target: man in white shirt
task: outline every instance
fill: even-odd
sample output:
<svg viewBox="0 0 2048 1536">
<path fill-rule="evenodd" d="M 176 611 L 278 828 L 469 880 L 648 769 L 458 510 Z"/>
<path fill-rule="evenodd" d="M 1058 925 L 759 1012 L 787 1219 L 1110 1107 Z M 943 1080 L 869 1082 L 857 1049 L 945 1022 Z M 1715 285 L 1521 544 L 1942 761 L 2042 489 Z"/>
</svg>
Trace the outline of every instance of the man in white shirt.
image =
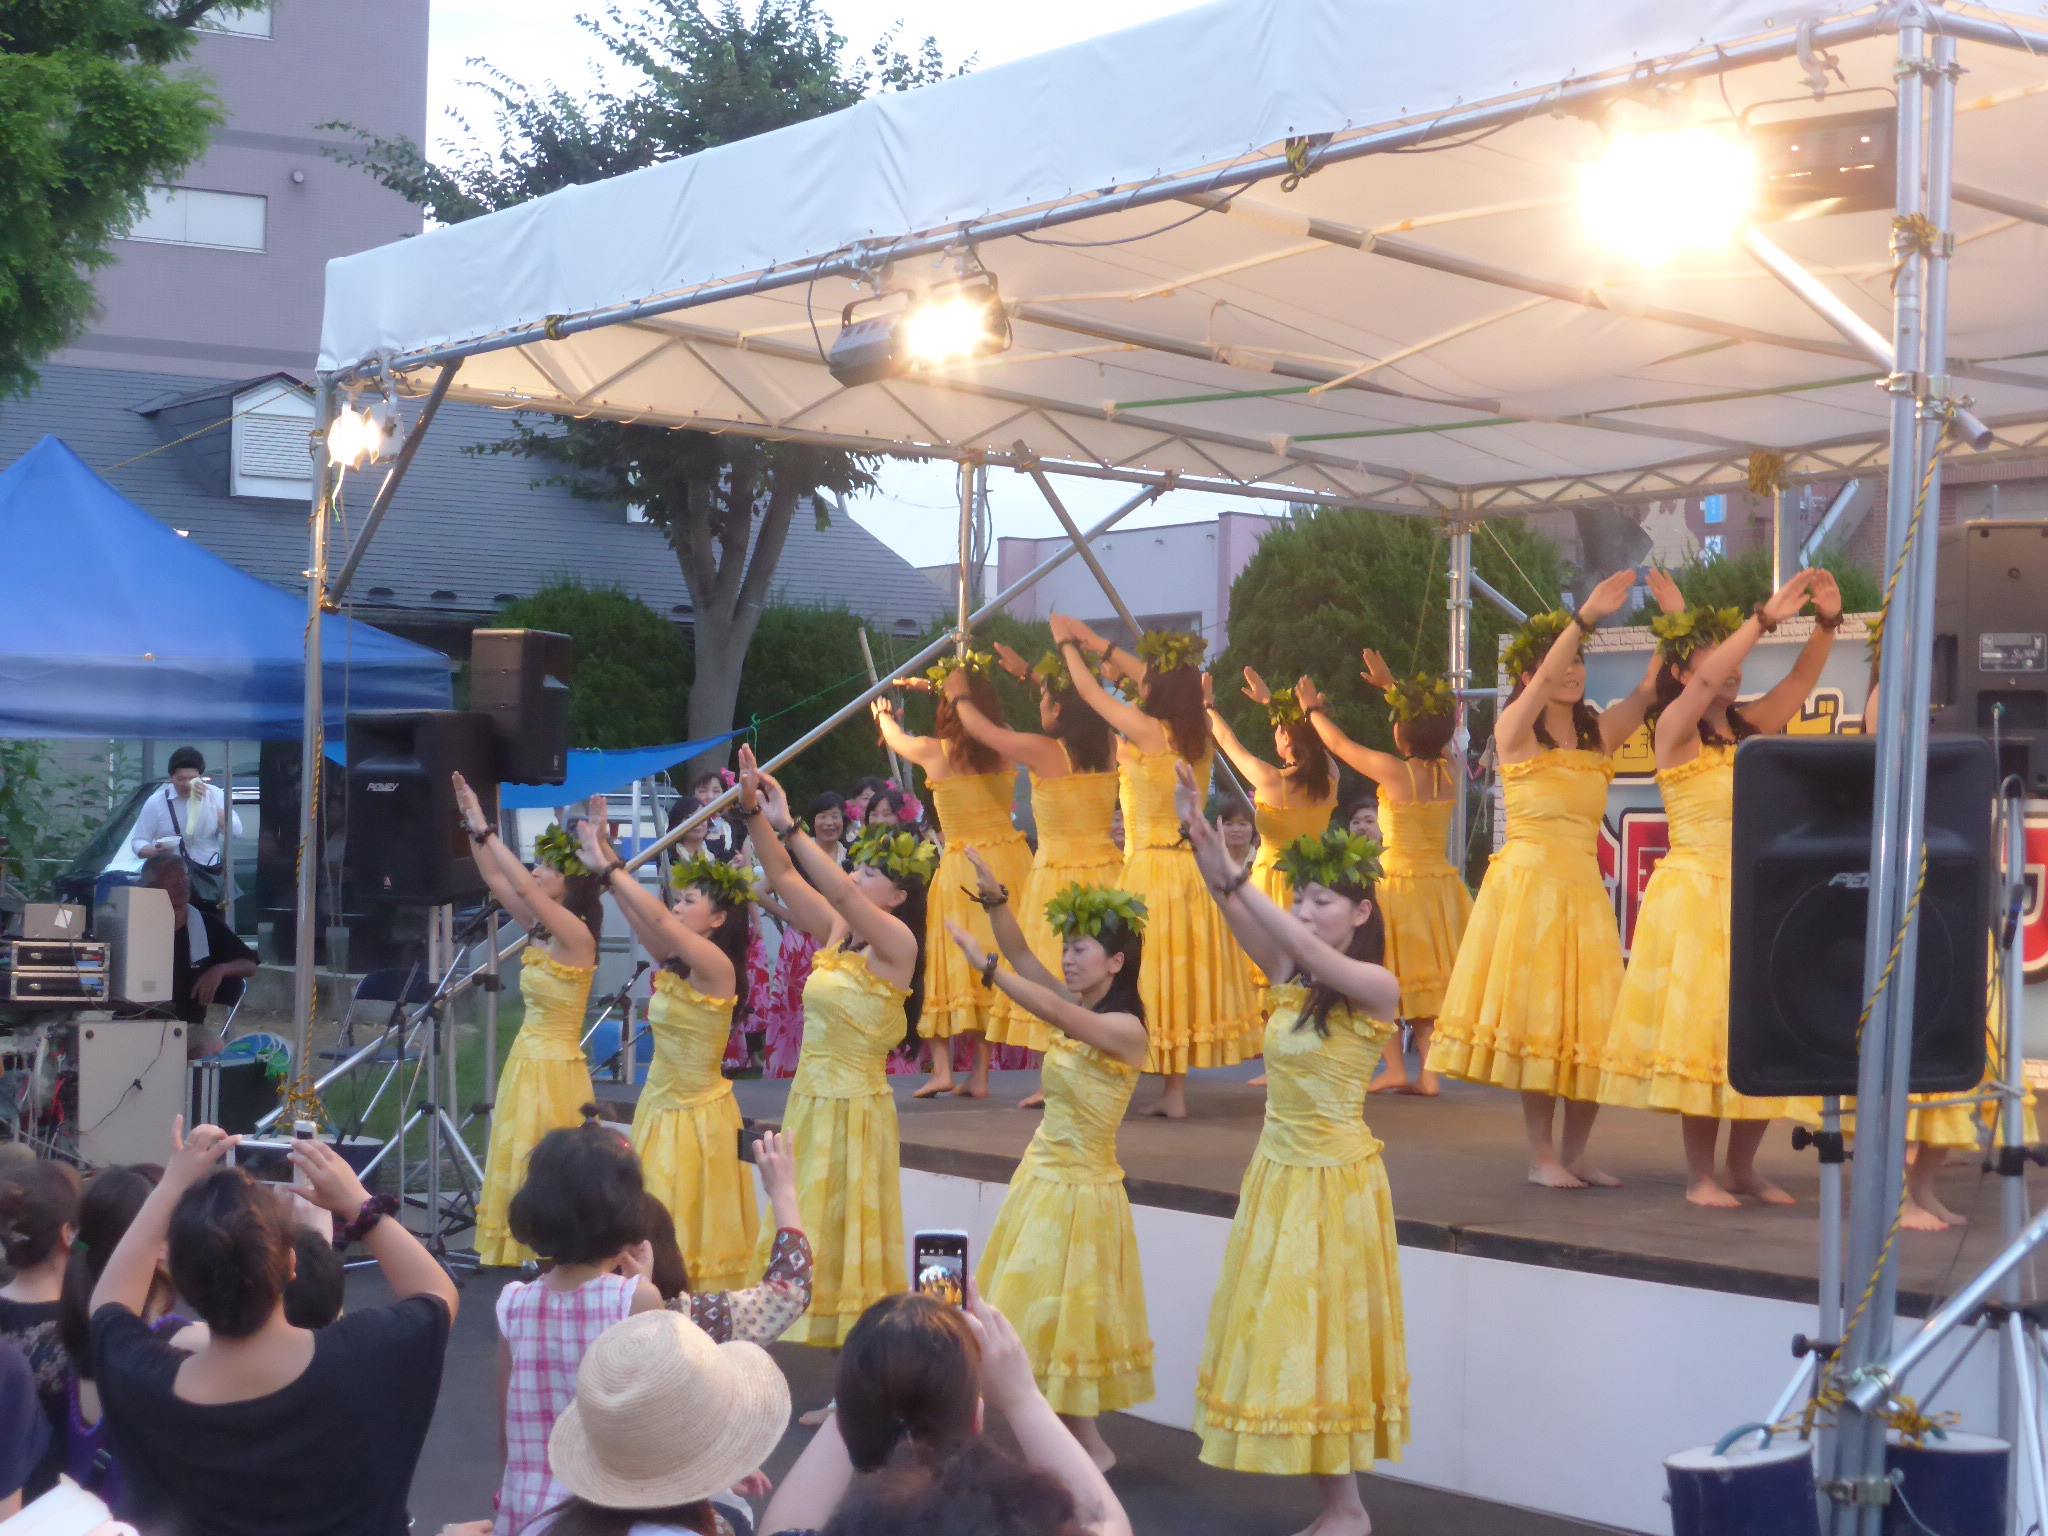
<svg viewBox="0 0 2048 1536">
<path fill-rule="evenodd" d="M 224 855 L 230 816 L 235 837 L 241 837 L 244 830 L 238 814 L 232 812 L 222 791 L 204 778 L 204 758 L 196 748 L 184 745 L 171 755 L 169 780 L 145 800 L 132 835 L 131 848 L 136 857 L 145 860 L 158 853 L 182 855 L 193 875 L 195 900 L 206 907 L 217 903 L 224 889 Z"/>
</svg>

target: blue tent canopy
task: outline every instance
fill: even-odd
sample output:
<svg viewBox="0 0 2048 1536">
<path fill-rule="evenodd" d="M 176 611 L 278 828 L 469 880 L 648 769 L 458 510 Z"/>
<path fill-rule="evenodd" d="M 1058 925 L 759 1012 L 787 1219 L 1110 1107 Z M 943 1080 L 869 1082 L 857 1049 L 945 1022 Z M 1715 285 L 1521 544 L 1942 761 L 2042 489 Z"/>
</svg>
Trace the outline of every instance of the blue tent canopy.
<svg viewBox="0 0 2048 1536">
<path fill-rule="evenodd" d="M 241 571 L 123 498 L 55 437 L 47 436 L 0 476 L 0 737 L 193 737 L 244 740 L 297 739 L 303 726 L 304 600 Z M 440 653 L 352 620 L 334 618 L 322 627 L 327 730 L 341 733 L 344 698 L 351 711 L 450 707 L 450 663 Z"/>
</svg>

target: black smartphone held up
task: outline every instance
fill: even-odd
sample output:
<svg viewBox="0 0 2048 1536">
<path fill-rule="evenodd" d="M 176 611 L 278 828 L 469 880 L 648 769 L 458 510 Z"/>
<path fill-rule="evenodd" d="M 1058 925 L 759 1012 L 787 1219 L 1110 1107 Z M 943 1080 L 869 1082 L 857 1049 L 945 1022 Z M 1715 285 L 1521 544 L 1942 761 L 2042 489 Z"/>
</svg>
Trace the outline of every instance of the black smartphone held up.
<svg viewBox="0 0 2048 1536">
<path fill-rule="evenodd" d="M 968 1233 L 956 1230 L 919 1231 L 913 1236 L 912 1253 L 913 1286 L 917 1292 L 956 1307 L 965 1307 L 967 1298 L 968 1268 Z"/>
</svg>

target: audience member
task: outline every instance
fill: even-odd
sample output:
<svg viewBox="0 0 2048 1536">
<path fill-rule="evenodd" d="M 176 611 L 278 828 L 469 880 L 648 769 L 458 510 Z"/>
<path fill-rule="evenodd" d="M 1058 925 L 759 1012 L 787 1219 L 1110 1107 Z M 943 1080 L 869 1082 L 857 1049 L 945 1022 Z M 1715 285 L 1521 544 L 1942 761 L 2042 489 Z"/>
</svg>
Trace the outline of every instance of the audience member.
<svg viewBox="0 0 2048 1536">
<path fill-rule="evenodd" d="M 875 797 L 889 788 L 887 782 L 879 777 L 869 776 L 857 781 L 844 798 L 844 809 L 849 828 L 856 828 L 863 825 Z"/>
<path fill-rule="evenodd" d="M 294 1262 L 292 1277 L 283 1290 L 284 1315 L 293 1327 L 312 1331 L 326 1328 L 341 1316 L 344 1303 L 345 1273 L 340 1252 L 335 1247 L 331 1234 L 302 1223 L 295 1226 L 292 1235 Z"/>
<path fill-rule="evenodd" d="M 1099 1468 L 1044 1399 L 1014 1328 L 971 1288 L 966 1312 L 917 1295 L 892 1297 L 872 1306 L 848 1336 L 838 1371 L 837 1410 L 802 1454 L 769 1505 L 761 1529 L 781 1536 L 901 1533 L 912 1536 L 1130 1536 L 1131 1524 Z M 1038 1483 L 1019 1480 L 991 1460 L 1001 1454 L 978 1443 L 984 1401 L 1002 1415 L 1021 1449 L 1026 1470 L 1051 1479 L 1065 1499 L 1050 1499 Z M 856 1471 L 877 1471 L 891 1468 L 849 1501 Z M 956 1512 L 937 1490 L 958 1488 L 967 1506 Z"/>
<path fill-rule="evenodd" d="M 714 769 L 700 773 L 692 780 L 690 797 L 678 799 L 669 812 L 668 830 L 674 830 L 685 819 L 714 802 L 727 786 L 723 773 Z M 702 831 L 701 838 L 693 835 L 689 840 L 719 862 L 731 862 L 742 838 L 728 817 L 721 814 L 709 818 L 699 824 Z"/>
<path fill-rule="evenodd" d="M 244 985 L 257 968 L 257 957 L 220 914 L 193 901 L 186 863 L 175 854 L 157 854 L 144 861 L 139 884 L 165 890 L 173 907 L 173 955 L 171 1013 L 191 1026 L 203 1025 L 208 1007 L 218 1000 L 225 1004 L 235 996 L 234 986 Z M 218 1054 L 219 1043 L 195 1027 L 187 1037 L 189 1055 Z"/>
<path fill-rule="evenodd" d="M 80 1183 L 75 1170 L 60 1162 L 29 1162 L 0 1174 L 0 1249 L 12 1274 L 0 1290 L 0 1339 L 12 1340 L 27 1358 L 50 1433 L 43 1454 L 26 1481 L 26 1496 L 32 1499 L 52 1486 L 64 1464 L 64 1441 L 71 1362 L 60 1332 L 61 1295 L 79 1213 Z"/>
<path fill-rule="evenodd" d="M 644 1189 L 639 1160 L 624 1137 L 597 1122 L 592 1105 L 582 1126 L 552 1130 L 533 1148 L 524 1182 L 509 1204 L 511 1234 L 550 1266 L 538 1280 L 505 1285 L 497 1301 L 504 1466 L 494 1527 L 499 1536 L 513 1536 L 565 1496 L 549 1475 L 548 1436 L 574 1397 L 578 1367 L 603 1332 L 636 1313 L 662 1309 L 662 1297 L 649 1279 L 616 1273 L 623 1252 L 645 1241 Z"/>
<path fill-rule="evenodd" d="M 1256 839 L 1256 823 L 1251 806 L 1237 796 L 1220 797 L 1211 804 L 1211 818 L 1218 823 L 1226 847 L 1234 860 L 1242 864 L 1250 859 Z"/>
<path fill-rule="evenodd" d="M 739 1340 L 765 1345 L 781 1337 L 809 1308 L 812 1292 L 813 1256 L 798 1207 L 793 1160 L 782 1132 L 766 1132 L 757 1140 L 755 1158 L 776 1224 L 776 1239 L 762 1281 L 753 1287 L 725 1292 L 691 1292 L 687 1264 L 679 1246 L 671 1214 L 651 1192 L 642 1196 L 643 1241 L 628 1250 L 625 1272 L 644 1274 L 654 1285 L 667 1309 L 688 1316 L 717 1343 Z"/>
<path fill-rule="evenodd" d="M 1351 835 L 1377 841 L 1382 840 L 1376 791 L 1369 789 L 1344 805 L 1340 812 L 1344 823 Z"/>
<path fill-rule="evenodd" d="M 914 826 L 918 820 L 918 808 L 916 802 L 904 790 L 889 787 L 876 794 L 867 808 L 866 826 Z"/>
<path fill-rule="evenodd" d="M 45 1461 L 54 1435 L 37 1395 L 33 1368 L 20 1346 L 10 1339 L 0 1339 L 0 1520 L 20 1511 L 29 1478 Z"/>
<path fill-rule="evenodd" d="M 344 1237 L 362 1241 L 378 1262 L 396 1302 L 360 1310 L 316 1334 L 294 1327 L 284 1315 L 283 1294 L 293 1273 L 292 1219 L 274 1190 L 219 1162 L 239 1139 L 206 1125 L 185 1136 L 179 1117 L 164 1172 L 109 1258 L 92 1295 L 89 1359 L 138 1525 L 156 1536 L 278 1536 L 345 1531 L 370 1536 L 404 1536 L 407 1495 L 435 1404 L 458 1295 L 444 1271 L 399 1221 L 385 1219 L 397 1202 L 369 1196 L 346 1161 L 325 1142 L 297 1140 L 288 1154 L 305 1199 L 345 1219 Z M 172 1284 L 208 1326 L 208 1340 L 189 1356 L 154 1335 L 144 1317 L 166 1241 Z"/>
<path fill-rule="evenodd" d="M 230 820 L 235 838 L 245 835 L 241 818 L 229 805 L 223 790 L 206 779 L 203 754 L 188 744 L 170 754 L 168 781 L 145 801 L 131 835 L 131 851 L 140 860 L 163 854 L 175 857 L 191 872 L 189 882 L 196 905 L 217 910 L 223 899 L 231 872 L 226 869 L 225 856 Z"/>
<path fill-rule="evenodd" d="M 63 1280 L 59 1332 L 72 1364 L 67 1399 L 65 1472 L 73 1481 L 105 1502 L 117 1517 L 129 1513 L 125 1486 L 113 1453 L 100 1394 L 92 1376 L 89 1331 L 92 1295 L 108 1261 L 164 1174 L 158 1164 L 111 1168 L 95 1177 L 80 1202 L 77 1236 Z M 161 1259 L 151 1279 L 141 1316 L 155 1336 L 189 1352 L 205 1341 L 206 1330 L 171 1311 L 176 1297 Z"/>
</svg>

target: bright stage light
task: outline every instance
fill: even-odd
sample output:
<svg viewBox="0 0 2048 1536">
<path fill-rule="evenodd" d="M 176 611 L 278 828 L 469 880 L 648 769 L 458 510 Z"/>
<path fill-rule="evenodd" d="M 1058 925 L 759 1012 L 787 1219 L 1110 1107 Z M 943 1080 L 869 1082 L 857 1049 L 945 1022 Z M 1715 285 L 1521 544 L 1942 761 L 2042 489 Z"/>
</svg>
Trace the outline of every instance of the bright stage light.
<svg viewBox="0 0 2048 1536">
<path fill-rule="evenodd" d="M 396 411 L 381 401 L 360 412 L 350 405 L 344 405 L 330 424 L 326 436 L 328 458 L 332 465 L 358 469 L 387 456 L 395 448 L 398 437 Z"/>
<path fill-rule="evenodd" d="M 1659 266 L 1682 252 L 1720 248 L 1733 240 L 1750 215 L 1756 194 L 1757 171 L 1753 152 L 1733 134 L 1698 127 L 1650 134 L 1623 134 L 1613 139 L 1601 159 L 1585 169 L 1581 183 L 1581 211 L 1589 237 L 1645 266 Z"/>
<path fill-rule="evenodd" d="M 991 290 L 957 290 L 932 297 L 912 308 L 905 320 L 905 341 L 910 358 L 922 363 L 943 363 L 975 356 L 999 347 L 1002 340 L 991 321 L 1002 312 Z"/>
<path fill-rule="evenodd" d="M 1001 352 L 1011 344 L 1010 324 L 993 275 L 983 272 L 967 278 L 943 282 L 919 294 L 893 288 L 846 306 L 841 329 L 826 358 L 830 372 L 843 386 L 850 387 L 931 367 Z M 894 309 L 874 313 L 885 301 L 897 305 Z M 871 310 L 865 318 L 855 318 L 863 307 Z"/>
</svg>

